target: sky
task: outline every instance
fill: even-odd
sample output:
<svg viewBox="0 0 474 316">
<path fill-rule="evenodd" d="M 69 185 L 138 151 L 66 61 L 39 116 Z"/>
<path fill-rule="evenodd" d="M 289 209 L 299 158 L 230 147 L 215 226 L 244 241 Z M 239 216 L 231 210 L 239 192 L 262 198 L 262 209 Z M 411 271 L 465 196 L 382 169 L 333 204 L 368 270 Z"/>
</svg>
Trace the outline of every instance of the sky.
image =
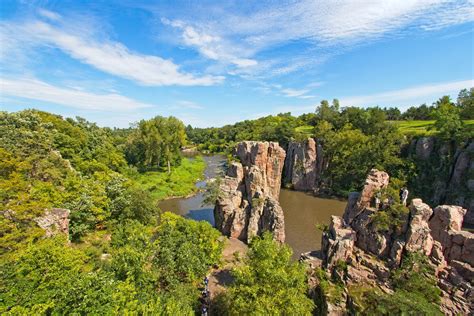
<svg viewBox="0 0 474 316">
<path fill-rule="evenodd" d="M 286 112 L 297 115 L 314 111 L 321 100 L 339 98 L 341 106 L 373 106 L 406 108 L 424 103 L 430 104 L 443 95 L 449 95 L 455 100 L 460 89 L 474 87 L 474 1 L 412 0 L 377 0 L 245 1 L 99 1 L 33 1 L 0 0 L 0 111 L 13 111 L 34 108 L 70 117 L 80 116 L 101 126 L 128 127 L 131 123 L 156 116 L 174 116 L 195 127 L 221 126 L 243 120 Z"/>
</svg>

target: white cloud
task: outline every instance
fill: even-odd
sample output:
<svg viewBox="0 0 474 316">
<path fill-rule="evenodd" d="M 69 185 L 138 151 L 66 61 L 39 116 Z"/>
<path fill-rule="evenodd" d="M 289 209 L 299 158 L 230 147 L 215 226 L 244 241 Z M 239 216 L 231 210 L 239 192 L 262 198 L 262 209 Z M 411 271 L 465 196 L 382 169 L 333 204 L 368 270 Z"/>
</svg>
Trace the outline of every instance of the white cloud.
<svg viewBox="0 0 474 316">
<path fill-rule="evenodd" d="M 23 78 L 17 79 L 6 79 L 4 78 L 0 80 L 0 95 L 3 100 L 6 96 L 22 98 L 52 103 L 74 108 L 85 110 L 89 110 L 126 111 L 130 111 L 142 108 L 151 107 L 152 105 L 140 102 L 119 94 L 96 94 L 79 90 L 59 87 L 34 79 L 27 79 Z"/>
<path fill-rule="evenodd" d="M 57 21 L 61 20 L 62 17 L 58 14 L 54 12 L 44 9 L 39 9 L 38 12 L 39 15 L 53 21 Z"/>
<path fill-rule="evenodd" d="M 198 76 L 181 71 L 173 61 L 156 56 L 139 54 L 131 51 L 121 43 L 108 40 L 99 40 L 84 30 L 81 35 L 78 30 L 72 30 L 62 26 L 56 26 L 52 24 L 37 20 L 32 22 L 21 24 L 3 23 L 1 27 L 1 37 L 6 40 L 10 48 L 14 45 L 26 48 L 37 46 L 48 46 L 58 48 L 73 58 L 107 73 L 134 81 L 140 84 L 150 86 L 174 85 L 193 86 L 200 85 L 205 86 L 217 84 L 223 81 L 225 77 L 208 75 Z M 44 11 L 48 14 L 53 14 L 52 12 Z"/>
<path fill-rule="evenodd" d="M 184 100 L 180 100 L 182 101 L 177 102 L 177 108 L 197 109 L 202 109 L 204 108 L 200 105 L 195 103 L 195 102 Z"/>
<path fill-rule="evenodd" d="M 202 55 L 214 60 L 220 60 L 230 53 L 235 57 L 258 61 L 251 71 L 270 76 L 282 75 L 319 64 L 331 56 L 345 51 L 356 45 L 363 44 L 386 37 L 403 36 L 406 32 L 414 30 L 429 31 L 474 21 L 474 2 L 470 0 L 405 0 L 339 0 L 335 1 L 317 0 L 303 0 L 305 1 L 262 2 L 258 5 L 245 3 L 192 7 L 192 11 L 183 10 L 173 21 L 162 19 L 165 23 L 183 31 L 184 44 L 197 49 Z M 306 46 L 300 47 L 298 51 L 291 50 L 290 55 L 264 55 L 273 48 L 292 44 L 296 41 L 304 41 Z M 157 14 L 163 14 L 158 9 Z"/>
<path fill-rule="evenodd" d="M 240 57 L 238 57 L 230 51 L 236 47 L 228 43 L 219 36 L 211 35 L 179 20 L 173 21 L 163 18 L 162 20 L 163 24 L 171 26 L 182 31 L 182 39 L 184 44 L 191 47 L 195 47 L 203 56 L 209 59 L 225 63 L 231 64 L 240 68 L 245 68 L 255 66 L 259 63 L 256 60 L 242 57 L 243 52 L 237 52 Z"/>
<path fill-rule="evenodd" d="M 285 88 L 287 89 L 282 89 L 281 92 L 287 97 L 300 97 L 305 95 L 310 90 L 303 89 L 301 90 L 293 89 Z"/>
<path fill-rule="evenodd" d="M 474 87 L 474 80 L 462 80 L 464 81 L 459 81 L 421 85 L 404 89 L 384 92 L 368 95 L 344 97 L 340 99 L 340 104 L 343 106 L 363 106 L 386 105 L 396 106 L 415 105 L 425 102 L 429 100 L 433 101 L 445 94 L 457 94 L 461 89 L 466 88 Z"/>
</svg>

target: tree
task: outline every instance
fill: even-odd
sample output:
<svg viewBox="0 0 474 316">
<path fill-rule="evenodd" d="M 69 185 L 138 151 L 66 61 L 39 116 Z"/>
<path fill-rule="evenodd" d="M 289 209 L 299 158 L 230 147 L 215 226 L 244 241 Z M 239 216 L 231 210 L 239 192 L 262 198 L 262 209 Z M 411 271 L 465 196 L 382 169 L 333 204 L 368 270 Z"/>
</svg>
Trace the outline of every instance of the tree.
<svg viewBox="0 0 474 316">
<path fill-rule="evenodd" d="M 468 90 L 469 89 L 464 89 L 460 91 L 457 100 L 457 104 L 460 109 L 460 114 L 462 119 L 469 120 L 470 120 L 474 119 L 474 87 L 473 87 Z"/>
<path fill-rule="evenodd" d="M 251 242 L 248 256 L 243 265 L 235 269 L 232 273 L 236 281 L 229 287 L 219 306 L 219 314 L 230 315 L 310 315 L 314 307 L 313 303 L 307 296 L 307 286 L 305 269 L 302 264 L 291 260 L 292 252 L 288 246 L 274 241 L 271 234 L 267 232 L 261 237 L 255 237 Z"/>
<path fill-rule="evenodd" d="M 436 121 L 433 126 L 438 132 L 440 137 L 446 140 L 455 140 L 461 136 L 461 132 L 463 128 L 463 123 L 460 117 L 460 112 L 459 108 L 454 105 L 451 101 L 449 96 L 445 96 L 436 101 L 436 108 L 432 115 Z"/>
<path fill-rule="evenodd" d="M 181 121 L 174 117 L 165 118 L 158 116 L 150 120 L 143 120 L 139 122 L 136 131 L 129 138 L 126 150 L 126 155 L 129 163 L 141 166 L 147 168 L 167 166 L 168 173 L 171 173 L 171 165 L 180 161 L 181 157 L 180 152 L 181 147 L 185 145 L 186 139 L 185 126 Z"/>
</svg>

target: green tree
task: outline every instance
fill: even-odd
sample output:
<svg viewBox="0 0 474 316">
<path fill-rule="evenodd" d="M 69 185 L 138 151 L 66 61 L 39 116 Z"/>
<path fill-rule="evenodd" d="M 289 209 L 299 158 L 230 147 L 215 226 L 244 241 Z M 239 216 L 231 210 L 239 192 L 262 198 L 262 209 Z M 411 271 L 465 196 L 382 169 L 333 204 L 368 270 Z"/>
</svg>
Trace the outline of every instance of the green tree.
<svg viewBox="0 0 474 316">
<path fill-rule="evenodd" d="M 460 116 L 460 112 L 459 108 L 454 105 L 451 101 L 449 96 L 445 96 L 436 102 L 436 108 L 433 113 L 433 116 L 436 120 L 433 127 L 437 130 L 440 137 L 446 140 L 455 140 L 459 138 L 461 134 L 463 127 L 463 123 Z"/>
<path fill-rule="evenodd" d="M 457 100 L 457 104 L 460 109 L 460 114 L 462 119 L 469 120 L 470 120 L 474 119 L 474 87 L 473 87 L 468 90 L 469 89 L 464 89 L 459 92 Z"/>
<path fill-rule="evenodd" d="M 236 268 L 232 273 L 235 278 L 234 282 L 228 289 L 225 295 L 220 302 L 219 313 L 226 315 L 311 315 L 314 305 L 312 301 L 307 297 L 307 287 L 305 267 L 300 263 L 291 260 L 292 252 L 288 246 L 274 241 L 270 233 L 264 233 L 263 238 L 257 237 L 251 241 L 248 257 L 245 261 L 243 266 Z"/>
<path fill-rule="evenodd" d="M 126 156 L 129 163 L 141 166 L 147 168 L 167 166 L 168 173 L 171 173 L 171 165 L 180 161 L 181 157 L 180 152 L 181 147 L 185 145 L 186 139 L 185 126 L 181 121 L 173 117 L 166 118 L 158 116 L 150 120 L 141 120 L 138 124 L 135 132 L 129 136 L 126 151 Z"/>
</svg>

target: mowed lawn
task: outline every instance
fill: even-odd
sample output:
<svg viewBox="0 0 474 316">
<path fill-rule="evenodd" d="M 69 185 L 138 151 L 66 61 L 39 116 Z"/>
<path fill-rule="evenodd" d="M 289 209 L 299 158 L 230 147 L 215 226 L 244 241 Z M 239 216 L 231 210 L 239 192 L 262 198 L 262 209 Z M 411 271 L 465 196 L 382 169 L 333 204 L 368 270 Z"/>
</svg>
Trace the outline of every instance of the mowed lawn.
<svg viewBox="0 0 474 316">
<path fill-rule="evenodd" d="M 412 120 L 410 121 L 388 121 L 388 122 L 397 126 L 403 134 L 410 135 L 422 136 L 426 136 L 435 135 L 437 131 L 431 128 L 434 124 L 435 120 Z M 304 125 L 296 128 L 295 130 L 300 133 L 305 134 L 309 137 L 313 136 L 314 127 L 309 125 Z M 465 128 L 473 133 L 474 133 L 474 120 L 464 120 Z"/>
<path fill-rule="evenodd" d="M 391 123 L 397 125 L 400 130 L 403 134 L 417 135 L 422 136 L 427 136 L 436 134 L 436 130 L 431 128 L 434 124 L 434 120 L 423 121 L 419 120 L 414 120 L 410 121 L 388 121 Z M 473 131 L 474 129 L 474 120 L 463 120 L 464 123 L 467 129 Z"/>
</svg>

